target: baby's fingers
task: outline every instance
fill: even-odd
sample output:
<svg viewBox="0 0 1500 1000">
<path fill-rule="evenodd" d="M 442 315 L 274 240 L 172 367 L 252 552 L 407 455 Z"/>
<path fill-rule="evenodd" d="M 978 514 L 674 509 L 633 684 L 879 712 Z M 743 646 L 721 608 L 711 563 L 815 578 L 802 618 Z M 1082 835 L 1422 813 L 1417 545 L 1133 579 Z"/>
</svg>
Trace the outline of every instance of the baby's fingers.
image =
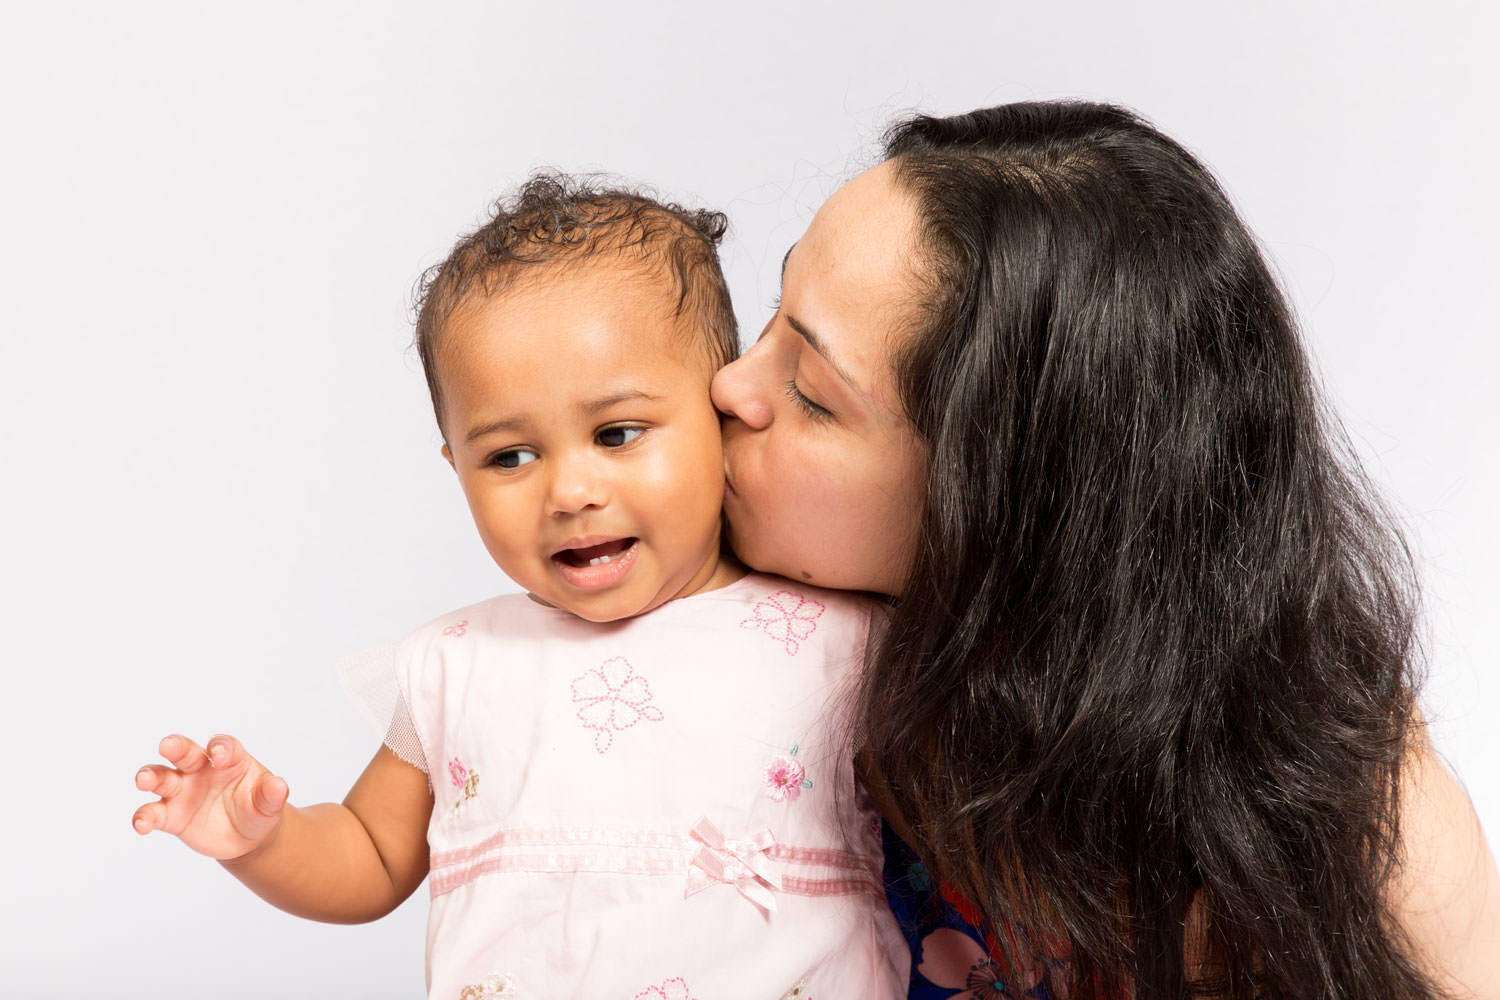
<svg viewBox="0 0 1500 1000">
<path fill-rule="evenodd" d="M 209 754 L 193 741 L 179 734 L 174 734 L 162 739 L 157 751 L 178 770 L 185 774 L 192 774 L 209 764 Z"/>
<path fill-rule="evenodd" d="M 232 768 L 240 763 L 248 756 L 238 740 L 230 736 L 221 734 L 213 737 L 208 741 L 206 753 L 213 767 L 221 769 Z"/>
<path fill-rule="evenodd" d="M 158 829 L 162 829 L 168 822 L 168 811 L 165 803 L 158 801 L 144 805 L 137 809 L 132 818 L 133 829 L 140 835 L 144 835 Z"/>
<path fill-rule="evenodd" d="M 254 785 L 251 798 L 253 809 L 264 817 L 275 817 L 285 804 L 289 794 L 289 788 L 284 779 L 266 772 L 261 775 Z"/>
<path fill-rule="evenodd" d="M 181 791 L 183 780 L 182 775 L 174 769 L 158 765 L 147 765 L 136 773 L 135 784 L 138 790 L 157 795 L 164 799 L 177 795 Z"/>
<path fill-rule="evenodd" d="M 280 778 L 263 771 L 252 781 L 243 782 L 237 795 L 237 807 L 233 810 L 232 821 L 236 832 L 246 843 L 247 849 L 259 846 L 278 826 L 288 793 L 286 782 Z"/>
</svg>

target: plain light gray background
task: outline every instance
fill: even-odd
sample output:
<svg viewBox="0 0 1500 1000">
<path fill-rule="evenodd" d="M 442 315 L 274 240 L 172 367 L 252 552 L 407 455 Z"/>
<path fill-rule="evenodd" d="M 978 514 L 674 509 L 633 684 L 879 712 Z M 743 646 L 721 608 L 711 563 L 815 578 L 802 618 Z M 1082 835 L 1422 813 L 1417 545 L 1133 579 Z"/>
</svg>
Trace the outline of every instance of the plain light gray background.
<svg viewBox="0 0 1500 1000">
<path fill-rule="evenodd" d="M 379 743 L 335 685 L 334 659 L 508 586 L 479 547 L 440 447 L 409 338 L 407 300 L 414 278 L 534 166 L 608 170 L 731 214 L 725 260 L 747 337 L 768 317 L 781 255 L 837 183 L 870 161 L 883 124 L 910 107 L 947 113 L 1014 99 L 1079 96 L 1131 104 L 1191 147 L 1217 171 L 1281 270 L 1328 388 L 1364 457 L 1409 526 L 1426 584 L 1433 677 L 1424 698 L 1438 744 L 1467 783 L 1490 831 L 1500 826 L 1496 632 L 1500 429 L 1493 383 L 1500 370 L 1494 295 L 1500 262 L 1494 98 L 1500 94 L 1495 7 L 1486 3 L 803 3 L 753 4 L 7 4 L 0 39 L 0 418 L 0 648 L 6 679 L 0 749 L 6 768 L 0 901 L 0 993 L 10 995 L 420 996 L 426 889 L 388 920 L 365 928 L 323 927 L 279 914 L 170 838 L 132 833 L 133 775 L 165 732 L 233 732 L 290 781 L 296 802 L 340 797 Z"/>
</svg>

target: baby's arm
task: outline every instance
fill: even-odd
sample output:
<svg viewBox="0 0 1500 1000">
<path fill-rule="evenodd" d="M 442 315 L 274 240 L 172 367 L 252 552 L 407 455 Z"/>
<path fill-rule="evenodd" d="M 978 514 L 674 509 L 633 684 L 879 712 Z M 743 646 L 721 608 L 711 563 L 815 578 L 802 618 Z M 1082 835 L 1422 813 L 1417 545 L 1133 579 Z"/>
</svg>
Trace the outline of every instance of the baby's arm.
<svg viewBox="0 0 1500 1000">
<path fill-rule="evenodd" d="M 133 827 L 142 834 L 158 829 L 174 834 L 195 851 L 220 860 L 226 869 L 273 905 L 300 916 L 329 922 L 352 923 L 376 919 L 391 911 L 413 892 L 427 872 L 426 828 L 433 804 L 427 777 L 382 746 L 341 804 L 328 803 L 302 808 L 287 805 L 287 786 L 227 736 L 214 736 L 206 750 L 182 736 L 168 736 L 159 751 L 173 766 L 150 765 L 137 774 L 136 787 L 162 797 L 136 810 Z"/>
</svg>

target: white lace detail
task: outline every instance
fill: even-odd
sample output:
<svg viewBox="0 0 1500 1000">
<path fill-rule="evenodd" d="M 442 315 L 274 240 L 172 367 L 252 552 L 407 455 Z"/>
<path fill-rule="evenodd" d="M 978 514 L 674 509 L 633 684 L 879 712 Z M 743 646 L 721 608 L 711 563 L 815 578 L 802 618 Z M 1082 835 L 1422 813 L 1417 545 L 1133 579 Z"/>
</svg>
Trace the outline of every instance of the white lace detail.
<svg viewBox="0 0 1500 1000">
<path fill-rule="evenodd" d="M 384 733 L 383 743 L 401 759 L 427 774 L 428 766 L 407 706 L 397 684 L 396 671 L 398 644 L 392 643 L 365 650 L 339 660 L 336 666 L 336 672 L 345 691 L 373 727 Z"/>
</svg>

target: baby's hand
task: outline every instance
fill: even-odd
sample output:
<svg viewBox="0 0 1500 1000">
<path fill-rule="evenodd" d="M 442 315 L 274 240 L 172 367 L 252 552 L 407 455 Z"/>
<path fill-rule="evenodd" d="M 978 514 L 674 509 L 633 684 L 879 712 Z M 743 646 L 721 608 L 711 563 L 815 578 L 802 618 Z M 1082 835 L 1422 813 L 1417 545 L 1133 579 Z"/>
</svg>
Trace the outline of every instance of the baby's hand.
<svg viewBox="0 0 1500 1000">
<path fill-rule="evenodd" d="M 143 805 L 133 814 L 133 828 L 142 835 L 158 829 L 178 836 L 189 848 L 217 860 L 238 858 L 264 843 L 277 828 L 288 794 L 288 786 L 245 752 L 237 740 L 223 735 L 210 739 L 207 751 L 186 737 L 174 735 L 162 739 L 158 752 L 173 766 L 147 765 L 136 774 L 136 788 L 159 795 L 161 800 Z"/>
</svg>

